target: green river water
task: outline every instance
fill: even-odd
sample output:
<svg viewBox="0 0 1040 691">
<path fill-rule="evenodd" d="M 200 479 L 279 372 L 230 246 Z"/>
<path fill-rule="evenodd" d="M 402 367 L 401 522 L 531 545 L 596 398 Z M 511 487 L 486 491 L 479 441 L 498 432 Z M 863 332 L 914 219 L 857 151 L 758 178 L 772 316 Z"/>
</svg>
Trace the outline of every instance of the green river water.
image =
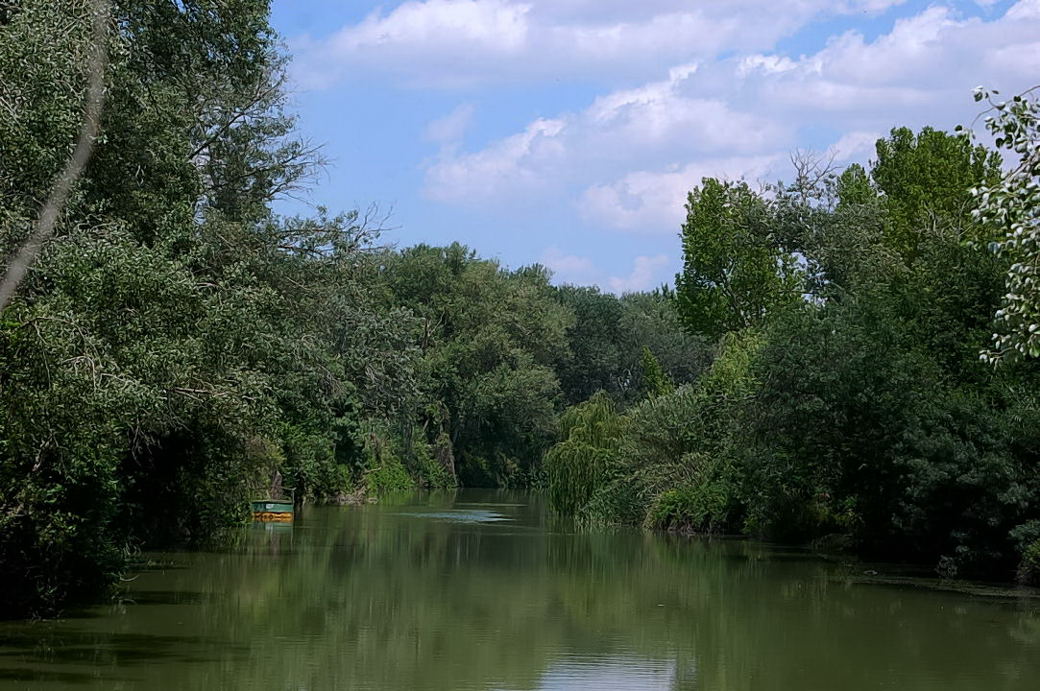
<svg viewBox="0 0 1040 691">
<path fill-rule="evenodd" d="M 553 520 L 536 496 L 470 491 L 367 506 L 308 508 L 292 527 L 254 526 L 239 547 L 223 552 L 152 555 L 158 565 L 137 575 L 120 598 L 59 621 L 0 623 L 0 689 L 458 690 L 695 690 L 726 691 L 791 690 L 1040 690 L 1040 602 L 1021 595 L 998 599 L 912 587 L 858 583 L 863 566 L 854 568 L 769 546 L 741 541 L 703 541 L 631 531 L 577 532 Z"/>
</svg>

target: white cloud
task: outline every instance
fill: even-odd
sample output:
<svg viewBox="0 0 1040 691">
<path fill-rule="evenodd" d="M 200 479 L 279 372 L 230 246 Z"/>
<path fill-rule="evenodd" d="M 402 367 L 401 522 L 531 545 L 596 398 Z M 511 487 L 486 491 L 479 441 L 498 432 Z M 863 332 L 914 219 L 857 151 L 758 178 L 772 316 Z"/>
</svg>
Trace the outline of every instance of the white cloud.
<svg viewBox="0 0 1040 691">
<path fill-rule="evenodd" d="M 664 278 L 660 275 L 663 269 L 669 265 L 669 258 L 664 254 L 652 256 L 639 256 L 635 258 L 632 272 L 627 277 L 611 277 L 608 282 L 611 291 L 620 294 L 628 292 L 646 291 L 664 282 Z"/>
<path fill-rule="evenodd" d="M 586 189 L 578 203 L 582 217 L 590 223 L 615 229 L 652 233 L 676 233 L 685 217 L 684 205 L 689 191 L 706 177 L 715 177 L 734 180 L 741 179 L 753 181 L 765 178 L 780 161 L 780 156 L 758 156 L 752 157 L 702 160 L 674 171 L 654 172 L 643 171 L 631 173 L 611 183 L 593 185 Z"/>
<path fill-rule="evenodd" d="M 971 108 L 970 90 L 978 83 L 1026 86 L 1034 80 L 1040 68 L 1037 52 L 1040 45 L 1040 0 L 1021 0 L 1003 16 L 988 21 L 978 18 L 962 19 L 946 6 L 933 6 L 914 16 L 897 21 L 890 32 L 870 42 L 854 30 L 833 38 L 819 53 L 799 59 L 794 67 L 770 76 L 756 75 L 746 80 L 745 87 L 755 88 L 765 104 L 801 110 L 808 116 L 810 110 L 825 110 L 828 118 L 841 118 L 836 112 L 845 111 L 858 118 L 886 119 L 889 126 L 908 116 L 949 116 L 955 109 L 966 115 Z"/>
<path fill-rule="evenodd" d="M 815 53 L 795 57 L 778 53 L 751 52 L 724 59 L 686 59 L 659 71 L 668 78 L 604 93 L 582 110 L 534 121 L 523 130 L 474 150 L 445 153 L 426 169 L 426 194 L 442 202 L 464 204 L 540 199 L 539 195 L 556 195 L 576 204 L 586 222 L 613 229 L 671 233 L 678 225 L 686 192 L 704 176 L 757 178 L 783 175 L 788 152 L 811 137 L 813 146 L 832 149 L 840 163 L 868 157 L 878 136 L 897 125 L 950 127 L 971 121 L 978 111 L 970 96 L 975 84 L 993 85 L 1008 94 L 1032 85 L 1040 72 L 1040 0 L 1021 0 L 1000 16 L 967 18 L 939 4 L 895 22 L 890 31 L 870 40 L 854 30 L 835 36 Z M 588 3 L 569 1 L 572 17 L 581 17 Z M 737 18 L 754 3 L 732 0 Z M 883 9 L 887 3 L 856 2 L 860 10 Z M 526 16 L 533 19 L 541 6 L 532 1 Z"/>
<path fill-rule="evenodd" d="M 1008 10 L 1007 17 L 1012 20 L 1035 20 L 1040 19 L 1040 1 L 1036 0 L 1022 0 Z"/>
<path fill-rule="evenodd" d="M 442 157 L 428 169 L 425 192 L 429 198 L 440 201 L 470 203 L 495 200 L 506 196 L 531 193 L 547 187 L 551 181 L 541 174 L 539 169 L 558 167 L 562 160 L 563 148 L 558 137 L 566 125 L 562 120 L 540 120 L 533 121 L 523 132 L 498 141 L 480 152 L 458 156 L 449 151 L 442 152 Z"/>
<path fill-rule="evenodd" d="M 775 74 L 789 71 L 797 68 L 797 63 L 785 56 L 755 54 L 745 57 L 738 62 L 737 75 L 741 77 L 745 77 L 756 72 L 760 72 L 766 74 Z"/>
<path fill-rule="evenodd" d="M 587 285 L 592 284 L 598 285 L 603 289 L 617 294 L 649 290 L 669 280 L 674 272 L 671 266 L 671 260 L 667 255 L 639 256 L 634 257 L 632 269 L 626 276 L 613 276 L 599 269 L 590 258 L 566 253 L 554 246 L 546 249 L 541 258 L 541 263 L 553 272 L 555 282 L 562 284 Z"/>
<path fill-rule="evenodd" d="M 445 57 L 452 59 L 465 58 L 473 51 L 492 56 L 509 56 L 521 53 L 527 43 L 529 5 L 511 3 L 506 0 L 428 0 L 424 2 L 407 1 L 385 16 L 378 9 L 358 25 L 346 27 L 333 36 L 329 44 L 333 58 L 395 51 L 401 58 L 420 59 L 424 56 Z"/>
<path fill-rule="evenodd" d="M 853 131 L 842 136 L 832 147 L 836 162 L 846 162 L 865 158 L 874 152 L 876 143 L 882 136 L 879 132 L 869 131 Z"/>
<path fill-rule="evenodd" d="M 670 69 L 668 79 L 634 89 L 617 91 L 596 99 L 586 110 L 550 120 L 536 120 L 522 132 L 499 140 L 478 151 L 467 153 L 446 152 L 427 169 L 425 192 L 429 198 L 445 202 L 496 203 L 519 193 L 529 194 L 538 189 L 558 189 L 571 185 L 586 185 L 598 179 L 600 185 L 610 184 L 627 174 L 636 162 L 651 170 L 677 166 L 695 158 L 716 158 L 725 153 L 743 155 L 791 143 L 789 133 L 760 115 L 733 110 L 722 100 L 698 97 L 692 79 L 698 71 L 691 65 Z M 635 176 L 625 186 L 649 192 L 652 180 Z M 758 159 L 735 166 L 734 175 L 761 170 Z M 589 206 L 604 205 L 609 190 L 592 191 Z M 614 223 L 614 227 L 634 227 L 638 221 Z M 712 175 L 710 167 L 700 166 L 696 170 Z"/>
<path fill-rule="evenodd" d="M 462 104 L 443 117 L 429 123 L 426 128 L 425 135 L 428 140 L 447 146 L 457 144 L 471 125 L 475 110 L 473 104 Z"/>
<path fill-rule="evenodd" d="M 567 254 L 555 246 L 546 249 L 541 258 L 540 263 L 548 268 L 553 272 L 554 278 L 558 283 L 581 285 L 594 283 L 601 278 L 601 273 L 590 258 Z"/>
<path fill-rule="evenodd" d="M 729 50 L 763 50 L 818 16 L 882 12 L 904 0 L 773 0 L 765 12 L 760 0 L 623 0 L 408 0 L 387 11 L 380 10 L 325 37 L 296 37 L 293 42 L 298 59 L 296 75 L 305 87 L 321 87 L 358 74 L 380 73 L 410 85 L 454 87 L 477 83 L 530 78 L 605 75 L 649 76 L 666 63 L 716 55 Z"/>
</svg>

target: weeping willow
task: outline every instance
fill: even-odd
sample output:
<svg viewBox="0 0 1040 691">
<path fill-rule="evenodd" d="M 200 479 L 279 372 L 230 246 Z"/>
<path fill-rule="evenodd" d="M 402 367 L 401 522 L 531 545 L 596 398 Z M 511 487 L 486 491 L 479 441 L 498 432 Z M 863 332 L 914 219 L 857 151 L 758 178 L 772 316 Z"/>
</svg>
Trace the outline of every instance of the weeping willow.
<svg viewBox="0 0 1040 691">
<path fill-rule="evenodd" d="M 603 484 L 609 469 L 617 459 L 624 436 L 625 419 L 618 411 L 612 399 L 603 392 L 598 392 L 585 402 L 567 409 L 559 418 L 563 441 L 555 445 L 546 455 L 545 462 L 550 502 L 556 511 L 566 514 L 577 514 L 588 504 L 597 488 Z"/>
</svg>

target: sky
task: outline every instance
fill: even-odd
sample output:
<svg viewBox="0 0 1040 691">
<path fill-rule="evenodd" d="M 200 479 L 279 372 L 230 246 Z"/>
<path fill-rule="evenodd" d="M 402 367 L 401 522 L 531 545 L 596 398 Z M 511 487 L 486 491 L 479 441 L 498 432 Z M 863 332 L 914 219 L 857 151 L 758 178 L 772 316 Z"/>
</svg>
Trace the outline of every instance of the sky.
<svg viewBox="0 0 1040 691">
<path fill-rule="evenodd" d="M 650 289 L 672 280 L 682 261 L 679 234 L 687 192 L 707 176 L 761 183 L 785 178 L 794 150 L 828 151 L 839 165 L 870 162 L 874 141 L 895 126 L 951 128 L 972 123 L 980 111 L 971 94 L 980 84 L 1010 94 L 1040 83 L 1040 0 L 407 0 L 273 0 L 272 20 L 293 58 L 290 70 L 293 103 L 303 137 L 323 146 L 330 165 L 304 196 L 279 203 L 280 212 L 307 214 L 318 204 L 337 212 L 374 206 L 389 217 L 384 240 L 398 245 L 462 243 L 513 268 L 537 262 L 551 268 L 557 283 L 594 284 L 616 293 Z"/>
</svg>

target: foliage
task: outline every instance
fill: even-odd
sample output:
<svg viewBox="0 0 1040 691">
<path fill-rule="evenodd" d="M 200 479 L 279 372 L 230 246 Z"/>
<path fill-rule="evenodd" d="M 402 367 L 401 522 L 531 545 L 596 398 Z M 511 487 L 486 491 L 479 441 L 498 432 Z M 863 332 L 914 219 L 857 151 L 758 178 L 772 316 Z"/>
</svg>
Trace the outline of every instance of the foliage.
<svg viewBox="0 0 1040 691">
<path fill-rule="evenodd" d="M 1017 564 L 1022 578 L 1032 578 L 1032 549 L 1040 519 L 1040 369 L 1023 362 L 993 372 L 976 357 L 989 335 L 989 316 L 999 302 L 1008 259 L 977 247 L 990 228 L 973 217 L 970 188 L 993 184 L 1000 159 L 958 136 L 926 129 L 917 134 L 898 128 L 878 143 L 878 161 L 869 168 L 832 169 L 826 161 L 800 158 L 795 182 L 772 187 L 760 197 L 745 186 L 706 181 L 691 194 L 684 236 L 685 270 L 678 278 L 677 308 L 690 329 L 716 340 L 718 349 L 713 364 L 694 382 L 626 410 L 607 464 L 591 453 L 570 455 L 572 464 L 584 460 L 584 489 L 565 509 L 602 520 L 693 532 L 735 531 L 804 543 L 829 536 L 864 553 L 883 557 L 933 560 L 944 575 L 1010 577 Z"/>
<path fill-rule="evenodd" d="M 622 406 L 634 404 L 645 395 L 646 387 L 643 377 L 643 349 L 648 347 L 658 361 L 665 376 L 680 384 L 692 381 L 707 365 L 710 355 L 709 347 L 682 327 L 671 296 L 660 290 L 643 293 L 630 293 L 619 297 L 601 292 L 598 288 L 564 285 L 553 290 L 556 301 L 574 313 L 574 320 L 567 330 L 567 347 L 555 364 L 565 404 L 571 405 L 585 400 L 598 391 L 605 391 Z"/>
<path fill-rule="evenodd" d="M 432 445 L 424 440 L 417 440 L 413 448 L 415 459 L 415 469 L 411 474 L 416 478 L 421 486 L 431 489 L 446 489 L 455 487 L 457 483 L 452 467 L 441 461 L 451 444 L 443 433 Z"/>
<path fill-rule="evenodd" d="M 563 513 L 579 513 L 584 510 L 597 488 L 608 480 L 612 465 L 616 462 L 623 431 L 623 422 L 612 400 L 604 392 L 598 392 L 587 401 L 567 409 L 560 417 L 562 441 L 552 447 L 545 457 L 549 500 L 554 508 Z"/>
<path fill-rule="evenodd" d="M 608 392 L 620 399 L 625 398 L 633 376 L 629 354 L 631 334 L 626 331 L 622 322 L 625 314 L 625 306 L 621 299 L 609 293 L 603 293 L 597 288 L 565 285 L 554 289 L 554 297 L 563 307 L 573 312 L 575 318 L 565 331 L 569 348 L 556 366 L 564 399 L 568 406 L 584 401 L 600 390 Z"/>
<path fill-rule="evenodd" d="M 681 232 L 684 261 L 683 271 L 676 278 L 676 298 L 680 316 L 691 330 L 712 340 L 727 332 L 754 326 L 774 312 L 791 305 L 798 300 L 800 278 L 794 257 L 776 245 L 769 222 L 769 203 L 742 182 L 731 183 L 705 178 L 700 186 L 688 194 L 687 217 Z"/>
<path fill-rule="evenodd" d="M 377 494 L 390 494 L 409 490 L 415 487 L 414 481 L 397 457 L 386 457 L 379 464 L 365 472 L 363 481 L 366 489 Z"/>
<path fill-rule="evenodd" d="M 979 220 L 995 228 L 998 236 L 988 244 L 989 248 L 1008 265 L 1005 277 L 1005 291 L 1000 307 L 995 313 L 997 332 L 993 334 L 991 345 L 982 352 L 982 359 L 991 363 L 1040 356 L 1040 292 L 1037 288 L 1038 260 L 1040 256 L 1040 102 L 1034 89 L 1015 96 L 1010 101 L 996 101 L 999 92 L 979 90 L 975 94 L 975 101 L 987 100 L 991 108 L 985 119 L 985 128 L 993 136 L 997 147 L 1007 151 L 1013 163 L 997 181 L 988 180 L 971 188 L 979 206 L 975 213 Z"/>
<path fill-rule="evenodd" d="M 314 163 L 308 146 L 292 137 L 292 119 L 283 112 L 282 67 L 263 0 L 197 1 L 178 3 L 115 2 L 106 105 L 94 156 L 56 230 L 0 324 L 0 557 L 13 576 L 0 601 L 4 613 L 50 612 L 71 599 L 96 593 L 123 567 L 125 554 L 146 545 L 210 542 L 244 519 L 249 502 L 279 472 L 299 499 L 317 498 L 343 490 L 357 463 L 357 428 L 363 418 L 387 416 L 414 385 L 413 321 L 376 305 L 367 288 L 378 271 L 372 244 L 376 232 L 357 213 L 301 219 L 276 218 L 267 202 L 299 183 Z M 0 244 L 5 257 L 26 237 L 37 202 L 71 148 L 82 99 L 82 54 L 88 42 L 90 3 L 25 0 L 0 28 L 0 69 L 10 116 L 0 134 Z"/>
<path fill-rule="evenodd" d="M 654 397 L 668 393 L 674 389 L 674 385 L 668 378 L 657 359 L 648 347 L 644 346 L 643 348 L 641 361 L 643 377 L 643 386 L 648 396 Z"/>
<path fill-rule="evenodd" d="M 993 176 L 997 158 L 948 134 L 925 130 L 917 136 L 896 129 L 877 148 L 886 155 L 870 170 L 869 186 L 855 173 L 838 182 L 845 198 L 816 206 L 801 247 L 818 283 L 817 299 L 769 324 L 766 345 L 755 368 L 761 386 L 743 415 L 755 441 L 745 467 L 747 529 L 787 539 L 806 539 L 830 533 L 849 535 L 860 550 L 889 557 L 932 558 L 960 574 L 1007 573 L 1018 557 L 1013 532 L 1037 511 L 1035 436 L 1030 427 L 1038 402 L 1035 372 L 1028 368 L 998 375 L 983 369 L 974 356 L 988 334 L 987 315 L 998 300 L 1000 277 L 1006 265 L 969 244 L 985 232 L 972 220 L 970 200 L 962 186 L 981 184 Z M 942 182 L 916 173 L 923 166 L 946 172 Z"/>
<path fill-rule="evenodd" d="M 420 245 L 385 257 L 383 277 L 387 287 L 386 301 L 393 307 L 407 309 L 419 319 L 423 378 L 415 412 L 429 444 L 438 439 L 451 443 L 443 453 L 452 457 L 454 470 L 465 485 L 503 485 L 521 481 L 538 461 L 553 436 L 559 385 L 554 368 L 560 353 L 566 350 L 565 332 L 573 318 L 570 312 L 553 301 L 547 275 L 539 266 L 510 271 L 458 244 L 442 248 Z"/>
<path fill-rule="evenodd" d="M 731 529 L 739 513 L 733 483 L 734 472 L 732 438 L 741 432 L 733 423 L 732 411 L 749 395 L 753 385 L 749 368 L 762 339 L 752 332 L 731 336 L 722 343 L 713 365 L 697 383 L 649 398 L 620 415 L 602 392 L 588 401 L 568 409 L 561 417 L 565 440 L 554 446 L 546 456 L 550 496 L 555 509 L 597 522 L 625 522 L 709 532 Z"/>
<path fill-rule="evenodd" d="M 1029 544 L 1024 551 L 1018 573 L 1019 580 L 1023 583 L 1031 585 L 1036 585 L 1040 584 L 1040 539 Z"/>
<path fill-rule="evenodd" d="M 906 127 L 892 129 L 889 137 L 878 140 L 876 147 L 877 159 L 871 170 L 871 178 L 884 197 L 886 211 L 884 225 L 888 243 L 908 260 L 916 256 L 921 231 L 951 218 L 966 218 L 974 206 L 971 191 L 976 184 L 993 181 L 1000 173 L 1000 156 L 964 138 L 926 127 L 916 134 Z"/>
</svg>

